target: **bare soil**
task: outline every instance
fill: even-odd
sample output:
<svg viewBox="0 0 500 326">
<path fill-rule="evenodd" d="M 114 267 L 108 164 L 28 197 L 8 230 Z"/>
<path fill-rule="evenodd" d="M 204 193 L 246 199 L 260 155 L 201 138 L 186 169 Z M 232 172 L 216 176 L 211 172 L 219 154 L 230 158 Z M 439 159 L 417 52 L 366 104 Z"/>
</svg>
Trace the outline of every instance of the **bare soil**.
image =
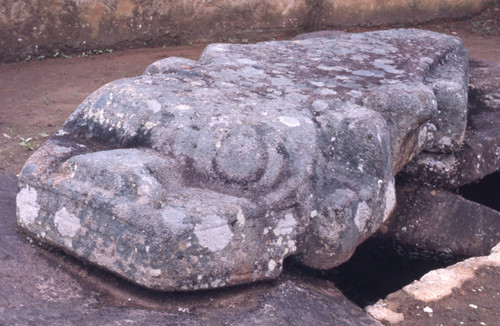
<svg viewBox="0 0 500 326">
<path fill-rule="evenodd" d="M 207 44 L 195 44 L 191 46 L 182 46 L 162 48 L 147 48 L 119 51 L 86 57 L 54 58 L 37 61 L 7 64 L 0 67 L 0 172 L 18 174 L 26 160 L 32 152 L 30 146 L 34 149 L 39 148 L 47 138 L 57 131 L 68 117 L 86 97 L 101 86 L 111 81 L 121 78 L 140 75 L 149 64 L 157 60 L 171 56 L 176 56 L 197 59 Z M 422 313 L 418 303 L 408 303 L 406 311 L 402 311 L 405 315 L 407 325 L 449 325 L 461 322 L 465 325 L 493 325 L 492 321 L 500 316 L 499 290 L 500 276 L 498 267 L 490 270 L 478 271 L 477 277 L 461 290 L 455 292 L 443 302 L 437 302 L 434 311 L 440 311 L 444 313 L 431 316 Z M 500 62 L 500 4 L 474 17 L 459 21 L 440 21 L 415 27 L 446 33 L 460 37 L 467 47 L 471 56 Z M 483 308 L 472 311 L 463 308 L 471 303 Z M 20 146 L 21 138 L 32 138 L 31 142 Z M 482 288 L 480 294 L 474 289 Z M 358 28 L 348 31 L 362 31 Z"/>
<path fill-rule="evenodd" d="M 27 139 L 32 137 L 33 149 L 40 147 L 48 137 L 58 130 L 69 116 L 88 95 L 103 85 L 117 79 L 140 75 L 150 63 L 171 56 L 176 56 L 197 59 L 200 55 L 206 44 L 198 44 L 194 46 L 184 46 L 165 48 L 151 48 L 120 51 L 85 57 L 61 58 L 47 59 L 43 61 L 36 61 L 8 64 L 0 66 L 0 163 L 0 172 L 7 172 L 18 174 L 24 163 L 32 152 L 28 146 L 20 146 L 21 138 Z"/>
</svg>

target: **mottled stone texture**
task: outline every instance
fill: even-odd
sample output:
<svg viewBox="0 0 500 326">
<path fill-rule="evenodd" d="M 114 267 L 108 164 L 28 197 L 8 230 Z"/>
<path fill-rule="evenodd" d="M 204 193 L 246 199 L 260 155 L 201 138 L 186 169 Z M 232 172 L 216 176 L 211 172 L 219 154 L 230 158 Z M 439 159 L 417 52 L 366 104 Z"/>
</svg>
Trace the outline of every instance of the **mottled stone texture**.
<svg viewBox="0 0 500 326">
<path fill-rule="evenodd" d="M 189 290 L 215 288 L 277 277 L 281 273 L 283 258 L 295 254 L 310 267 L 325 269 L 336 266 L 349 258 L 358 244 L 370 236 L 389 215 L 395 205 L 394 174 L 420 151 L 448 152 L 457 149 L 463 140 L 466 121 L 467 52 L 458 38 L 420 30 L 391 30 L 385 31 L 243 45 L 215 44 L 208 46 L 198 61 L 170 58 L 153 63 L 142 76 L 119 80 L 106 85 L 87 98 L 71 116 L 59 132 L 28 160 L 20 176 L 20 191 L 17 197 L 19 225 L 44 240 L 146 287 L 164 290 Z"/>
<path fill-rule="evenodd" d="M 423 185 L 450 189 L 457 188 L 478 180 L 500 169 L 500 63 L 475 59 L 471 61 L 470 80 L 470 94 L 468 124 L 464 144 L 460 150 L 453 153 L 440 153 L 422 152 L 415 160 L 408 164 L 402 172 L 401 178 L 412 184 L 418 183 Z"/>
<path fill-rule="evenodd" d="M 399 186 L 397 191 L 398 205 L 394 212 L 381 229 L 385 233 L 378 233 L 377 236 L 392 238 L 401 243 L 434 252 L 452 254 L 462 256 L 486 255 L 492 247 L 500 241 L 500 212 L 461 197 L 458 193 L 464 193 L 459 188 L 499 172 L 500 165 L 500 64 L 472 58 L 470 66 L 469 100 L 468 107 L 468 122 L 462 149 L 452 153 L 434 153 L 426 150 L 416 156 L 414 160 L 407 164 L 397 177 Z M 493 185 L 491 189 L 477 190 L 478 194 L 471 197 L 481 198 L 483 203 L 487 202 L 486 198 L 491 198 L 490 206 L 495 207 L 495 199 L 498 203 L 498 186 Z M 486 192 L 493 193 L 489 197 Z"/>
<path fill-rule="evenodd" d="M 330 282 L 311 278 L 292 271 L 272 282 L 260 282 L 249 285 L 214 291 L 175 293 L 152 291 L 127 282 L 54 250 L 45 250 L 39 246 L 27 244 L 17 231 L 15 220 L 17 184 L 17 176 L 0 173 L 0 326 L 61 325 L 67 326 L 122 325 L 147 326 L 155 325 L 215 325 L 255 326 L 268 325 L 305 325 L 311 322 L 315 325 L 370 326 L 382 325 L 368 316 L 360 308 L 350 301 Z"/>
</svg>

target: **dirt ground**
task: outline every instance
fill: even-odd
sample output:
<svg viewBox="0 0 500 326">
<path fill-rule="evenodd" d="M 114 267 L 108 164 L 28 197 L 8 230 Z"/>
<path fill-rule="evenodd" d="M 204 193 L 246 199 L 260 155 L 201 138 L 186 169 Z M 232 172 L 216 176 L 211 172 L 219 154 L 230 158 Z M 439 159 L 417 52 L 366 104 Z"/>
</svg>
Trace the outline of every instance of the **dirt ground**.
<svg viewBox="0 0 500 326">
<path fill-rule="evenodd" d="M 116 79 L 140 75 L 149 64 L 157 60 L 171 56 L 176 56 L 197 59 L 206 44 L 198 44 L 193 46 L 184 46 L 168 48 L 153 48 L 128 50 L 85 57 L 59 58 L 36 61 L 8 64 L 0 66 L 0 162 L 0 172 L 7 172 L 18 174 L 24 163 L 32 152 L 28 146 L 20 146 L 21 138 L 27 139 L 32 137 L 33 149 L 37 148 L 43 144 L 45 139 L 57 131 L 69 116 L 86 97 L 101 86 Z"/>
<path fill-rule="evenodd" d="M 87 57 L 57 58 L 26 62 L 8 64 L 0 66 L 0 173 L 5 172 L 18 174 L 24 163 L 34 149 L 39 148 L 49 136 L 55 133 L 83 99 L 104 84 L 117 79 L 141 74 L 150 63 L 169 56 L 176 56 L 197 59 L 207 44 L 195 44 L 182 46 L 162 48 L 146 48 L 91 55 Z M 459 21 L 440 21 L 416 27 L 459 36 L 467 47 L 471 56 L 500 62 L 500 4 L 475 17 Z M 499 269 L 484 272 L 478 280 L 482 284 L 470 284 L 471 289 L 480 287 L 487 288 L 475 302 L 480 305 L 494 310 L 495 319 L 500 309 L 498 287 Z M 443 311 L 450 311 L 447 307 L 452 306 L 452 311 L 458 314 L 467 312 L 460 309 L 463 301 L 464 292 L 457 292 L 443 306 Z M 414 321 L 407 320 L 408 325 L 448 325 L 437 318 L 425 321 L 412 311 L 408 311 L 407 316 L 414 316 Z M 449 316 L 454 323 L 465 319 L 465 325 L 478 325 L 483 320 L 480 316 L 473 320 L 469 317 Z M 362 31 L 358 28 L 347 31 Z M 489 314 L 486 320 L 492 320 Z M 24 145 L 20 144 L 24 138 Z"/>
</svg>

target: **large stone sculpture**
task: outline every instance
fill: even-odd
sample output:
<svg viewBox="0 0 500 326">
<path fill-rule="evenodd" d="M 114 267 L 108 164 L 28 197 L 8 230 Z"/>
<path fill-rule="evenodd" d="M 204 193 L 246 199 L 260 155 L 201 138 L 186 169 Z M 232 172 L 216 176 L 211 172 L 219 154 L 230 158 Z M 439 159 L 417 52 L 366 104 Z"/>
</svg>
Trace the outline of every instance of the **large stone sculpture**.
<svg viewBox="0 0 500 326">
<path fill-rule="evenodd" d="M 216 44 L 208 46 L 198 61 L 170 58 L 153 63 L 142 76 L 119 80 L 106 85 L 87 98 L 71 116 L 59 132 L 29 159 L 22 171 L 17 199 L 19 225 L 39 238 L 146 287 L 163 290 L 189 290 L 214 288 L 279 277 L 284 257 L 296 255 L 310 267 L 324 269 L 333 267 L 348 259 L 358 244 L 371 235 L 388 216 L 395 205 L 394 174 L 422 150 L 448 152 L 458 149 L 463 139 L 466 121 L 468 66 L 467 52 L 458 38 L 420 30 L 391 30 L 357 34 L 335 34 L 325 37 L 242 45 Z"/>
</svg>

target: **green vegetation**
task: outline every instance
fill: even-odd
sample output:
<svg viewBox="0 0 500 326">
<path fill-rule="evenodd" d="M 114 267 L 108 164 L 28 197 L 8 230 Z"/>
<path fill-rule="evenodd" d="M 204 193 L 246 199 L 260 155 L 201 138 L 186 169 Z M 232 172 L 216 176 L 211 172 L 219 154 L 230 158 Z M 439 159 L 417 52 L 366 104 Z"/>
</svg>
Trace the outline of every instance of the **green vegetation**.
<svg viewBox="0 0 500 326">
<path fill-rule="evenodd" d="M 41 98 L 46 105 L 49 106 L 51 103 L 50 99 L 49 99 L 47 94 L 43 95 L 42 94 Z"/>
<path fill-rule="evenodd" d="M 25 138 L 21 137 L 19 137 L 21 141 L 19 144 L 21 146 L 27 151 L 32 151 L 36 148 L 34 148 L 35 144 L 32 138 L 32 137 Z"/>
<path fill-rule="evenodd" d="M 107 49 L 103 50 L 99 49 L 93 49 L 95 50 L 91 50 L 83 52 L 80 56 L 81 57 L 88 57 L 92 55 L 98 55 L 106 53 L 111 53 L 114 51 L 111 49 Z"/>
<path fill-rule="evenodd" d="M 59 57 L 68 58 L 72 58 L 72 57 L 67 55 L 62 52 L 56 51 L 54 55 L 53 56 L 54 58 Z"/>
</svg>

